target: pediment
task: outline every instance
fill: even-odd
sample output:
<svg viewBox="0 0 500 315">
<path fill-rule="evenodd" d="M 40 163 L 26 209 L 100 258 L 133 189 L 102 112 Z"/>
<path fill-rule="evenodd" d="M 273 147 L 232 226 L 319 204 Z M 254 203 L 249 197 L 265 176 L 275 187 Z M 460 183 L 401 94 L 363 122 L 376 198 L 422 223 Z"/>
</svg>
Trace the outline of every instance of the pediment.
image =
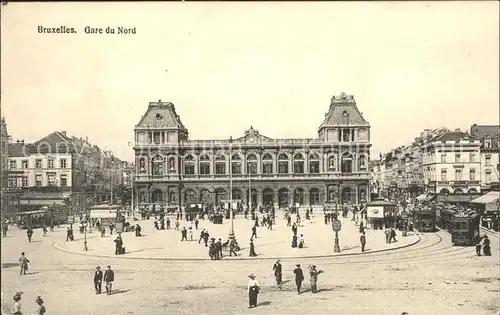
<svg viewBox="0 0 500 315">
<path fill-rule="evenodd" d="M 259 131 L 254 129 L 251 125 L 249 129 L 245 131 L 243 136 L 236 139 L 233 141 L 241 142 L 245 142 L 249 143 L 253 142 L 266 141 L 273 140 L 273 139 L 263 135 L 259 133 Z"/>
</svg>

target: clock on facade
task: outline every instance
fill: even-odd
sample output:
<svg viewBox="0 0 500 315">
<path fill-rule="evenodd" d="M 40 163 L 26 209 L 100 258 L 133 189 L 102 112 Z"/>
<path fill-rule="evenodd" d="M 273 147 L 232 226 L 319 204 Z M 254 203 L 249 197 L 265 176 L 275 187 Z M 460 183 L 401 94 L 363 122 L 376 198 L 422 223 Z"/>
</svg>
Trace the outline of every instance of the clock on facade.
<svg viewBox="0 0 500 315">
<path fill-rule="evenodd" d="M 252 137 L 250 137 L 249 140 L 250 142 L 254 142 L 256 140 Z"/>
</svg>

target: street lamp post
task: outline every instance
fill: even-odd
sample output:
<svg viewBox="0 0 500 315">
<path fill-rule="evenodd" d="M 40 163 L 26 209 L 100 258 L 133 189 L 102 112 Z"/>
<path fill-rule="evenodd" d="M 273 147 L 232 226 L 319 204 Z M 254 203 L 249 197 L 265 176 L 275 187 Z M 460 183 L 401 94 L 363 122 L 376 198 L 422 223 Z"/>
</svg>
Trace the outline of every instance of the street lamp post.
<svg viewBox="0 0 500 315">
<path fill-rule="evenodd" d="M 229 234 L 229 239 L 233 239 L 235 238 L 234 229 L 234 214 L 232 208 L 232 140 L 233 142 L 232 137 L 230 137 L 229 142 L 229 183 L 230 187 L 229 188 L 229 207 L 231 224 L 231 228 Z"/>
<path fill-rule="evenodd" d="M 81 224 L 83 224 L 84 230 L 84 251 L 88 251 L 87 240 L 87 229 L 88 223 L 89 222 L 85 221 Z"/>
<path fill-rule="evenodd" d="M 335 233 L 334 246 L 334 252 L 340 252 L 339 240 L 338 233 L 341 229 L 341 222 L 342 221 L 338 220 L 338 212 L 334 213 L 334 220 L 332 220 L 332 228 Z"/>
</svg>

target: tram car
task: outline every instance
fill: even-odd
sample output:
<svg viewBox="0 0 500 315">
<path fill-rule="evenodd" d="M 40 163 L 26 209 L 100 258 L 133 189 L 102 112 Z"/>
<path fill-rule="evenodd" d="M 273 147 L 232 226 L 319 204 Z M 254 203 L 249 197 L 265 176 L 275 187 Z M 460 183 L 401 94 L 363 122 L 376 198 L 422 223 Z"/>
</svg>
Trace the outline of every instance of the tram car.
<svg viewBox="0 0 500 315">
<path fill-rule="evenodd" d="M 438 208 L 437 210 L 436 208 L 436 224 L 438 227 L 451 233 L 453 229 L 452 223 L 452 219 L 457 211 L 450 209 L 443 208 L 443 209 Z"/>
<path fill-rule="evenodd" d="M 437 230 L 436 227 L 436 210 L 434 209 L 422 209 L 417 211 L 416 212 L 416 222 L 415 220 L 417 230 L 420 232 L 434 232 Z"/>
<path fill-rule="evenodd" d="M 452 217 L 451 223 L 453 228 L 451 232 L 453 245 L 466 246 L 470 246 L 474 245 L 480 236 L 480 215 L 475 213 L 459 213 Z"/>
</svg>

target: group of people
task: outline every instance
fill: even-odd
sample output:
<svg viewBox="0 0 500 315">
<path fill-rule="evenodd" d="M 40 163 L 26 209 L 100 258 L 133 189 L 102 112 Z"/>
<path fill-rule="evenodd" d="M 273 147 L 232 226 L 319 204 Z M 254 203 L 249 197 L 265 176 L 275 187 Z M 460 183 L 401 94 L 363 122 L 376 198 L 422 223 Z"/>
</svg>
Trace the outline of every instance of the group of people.
<svg viewBox="0 0 500 315">
<path fill-rule="evenodd" d="M 257 306 L 258 295 L 260 292 L 260 286 L 254 274 L 249 274 L 248 290 L 249 298 L 249 308 L 253 308 Z M 310 265 L 308 271 L 310 287 L 310 291 L 317 294 L 318 290 L 317 283 L 318 285 L 318 277 L 323 271 L 317 269 L 316 265 Z M 299 295 L 303 293 L 302 286 L 305 279 L 304 273 L 302 269 L 300 264 L 297 264 L 295 269 L 293 271 L 297 293 Z M 283 267 L 280 260 L 277 260 L 273 266 L 273 271 L 278 288 L 282 290 L 283 280 Z"/>
<path fill-rule="evenodd" d="M 23 293 L 24 292 L 18 292 L 14 295 L 13 299 L 14 301 L 13 310 L 12 310 L 14 315 L 22 315 L 21 306 L 21 297 Z M 43 299 L 39 295 L 34 302 L 37 304 L 36 314 L 38 315 L 42 315 L 46 314 L 46 308 L 45 308 Z"/>
<path fill-rule="evenodd" d="M 490 241 L 487 235 L 483 235 L 485 236 L 478 238 L 478 239 L 475 246 L 476 250 L 476 254 L 479 256 L 481 256 L 481 250 L 482 250 L 484 255 L 487 256 L 491 256 L 491 250 Z"/>
<path fill-rule="evenodd" d="M 100 266 L 97 266 L 95 270 L 94 277 L 94 286 L 96 295 L 101 294 L 102 287 L 102 283 L 104 280 L 105 284 L 106 294 L 111 296 L 112 292 L 112 287 L 114 280 L 114 271 L 110 268 L 112 267 L 108 265 L 106 270 L 103 275 L 103 273 L 101 270 Z"/>
</svg>

